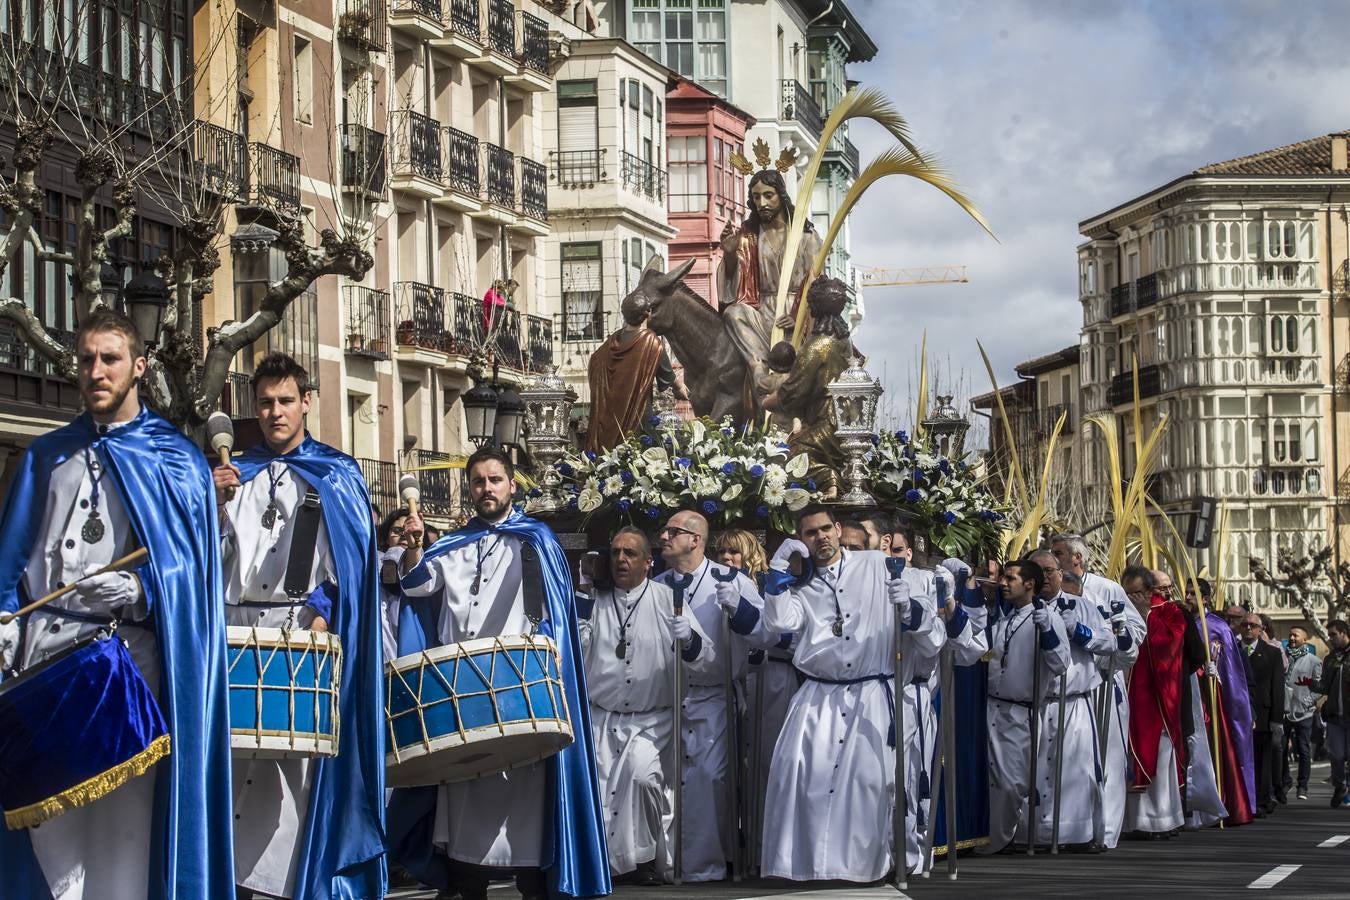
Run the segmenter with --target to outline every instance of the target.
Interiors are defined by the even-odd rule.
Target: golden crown
[[[795,149],[784,147],[775,162],[772,158],[770,148],[763,138],[758,138],[752,147],[755,158],[754,164],[738,151],[733,152],[730,159],[731,165],[744,176],[748,176],[756,171],[756,163],[759,170],[768,170],[771,166],[781,173],[785,173],[793,167],[796,161],[798,154]]]

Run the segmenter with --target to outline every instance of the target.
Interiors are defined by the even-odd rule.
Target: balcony
[[[481,33],[480,40],[484,49],[470,62],[490,75],[505,77],[514,81],[520,73],[520,65],[517,61],[515,26],[516,11],[512,0],[486,0],[487,24]]]
[[[368,487],[370,498],[381,518],[402,506],[397,487],[399,475],[395,463],[369,458],[355,458]]]
[[[497,327],[494,344],[499,362],[504,366],[512,369],[525,370],[521,352],[521,328],[519,311],[507,308]]]
[[[462,468],[439,467],[455,459],[449,454],[425,450],[411,450],[405,457],[404,471],[413,470],[418,479],[420,492],[419,511],[425,516],[446,518],[460,514]]]
[[[12,323],[5,321],[0,323],[0,405],[17,405],[22,408],[18,415],[23,417],[67,421],[73,418],[84,406],[77,386],[56,373],[54,369],[38,356]],[[65,345],[74,348],[74,332],[49,329],[49,334]]]
[[[850,140],[836,133],[829,144],[823,161],[828,165],[832,164],[843,168],[851,178],[856,179],[860,172],[860,157],[858,149]]]
[[[441,152],[440,148],[441,126],[429,116],[409,110],[398,110],[389,115],[394,139],[392,188],[427,199],[439,197],[442,192]]]
[[[529,372],[537,374],[550,373],[553,369],[553,324],[550,318],[530,315],[527,320],[527,344],[528,348],[527,363]]]
[[[496,218],[500,219],[502,224],[511,224],[514,220],[514,210],[516,206],[516,179],[514,154],[496,145],[484,143],[482,147],[486,180],[484,194],[489,203],[511,212],[503,217],[499,214]]]
[[[522,41],[521,62],[527,68],[548,77],[550,68],[549,31],[547,22],[532,14],[523,12],[521,16],[522,28]]]
[[[434,201],[463,212],[478,212],[481,208],[480,196],[481,192],[479,143],[476,137],[445,125],[441,139],[443,158],[441,169],[442,183],[448,190]]]
[[[1313,291],[1318,289],[1318,264],[1314,262],[1292,262],[1209,263],[1185,264],[1165,270],[1160,281],[1160,295],[1165,298],[1182,293],[1247,290],[1276,291]]]
[[[442,37],[443,27],[441,23],[442,13],[442,0],[392,0],[389,12],[389,24],[392,29],[398,30],[417,40],[434,40]]]
[[[1157,274],[1150,274],[1135,280],[1135,304],[1137,309],[1143,309],[1154,306],[1159,301],[1158,278]]]
[[[623,150],[621,157],[622,161],[622,183],[628,189],[662,205],[665,201],[667,175],[665,171],[640,158]]]
[[[338,37],[358,49],[368,51],[381,51],[385,49],[387,20],[387,9],[385,0],[343,0],[343,11],[339,16],[337,25]]]
[[[444,298],[443,291],[439,288],[419,282],[397,282],[395,286],[396,307],[395,318],[397,322],[396,339],[400,348],[418,349],[446,353],[449,349],[449,342],[445,327]]]
[[[1134,282],[1114,286],[1110,292],[1110,317],[1115,318],[1133,312],[1135,308]]]
[[[521,157],[520,162],[520,210],[524,216],[537,223],[548,223],[547,170],[543,164]],[[546,227],[541,234],[547,234]]]
[[[466,356],[482,345],[485,339],[487,324],[484,317],[484,304],[480,299],[461,293],[452,293],[450,297],[452,321],[452,327],[450,335],[451,351]]]
[[[349,124],[341,126],[342,187],[361,193],[373,199],[384,199],[387,187],[385,135],[360,125]]]
[[[446,11],[442,21],[445,27],[441,37],[430,42],[433,47],[459,59],[470,59],[483,55],[481,22],[479,0],[442,0],[442,5]]]
[[[1133,373],[1127,372],[1113,377],[1108,396],[1109,403],[1113,406],[1129,405],[1133,403]],[[1139,368],[1139,396],[1141,401],[1157,396],[1161,390],[1160,368],[1156,365],[1149,365]]]
[[[1035,431],[1038,438],[1048,439],[1061,415],[1065,415],[1065,423],[1061,433],[1061,439],[1068,439],[1073,433],[1075,421],[1075,410],[1073,404],[1054,404],[1042,408],[1038,408],[1033,412],[1031,424]],[[1141,372],[1141,394],[1142,392],[1142,370]]]
[[[1254,495],[1277,497],[1286,496],[1323,497],[1322,475],[1319,467],[1311,466],[1286,465],[1261,467],[1252,472],[1252,491]]]
[[[245,139],[242,135],[213,124],[197,121],[193,130],[192,157],[196,167],[196,181],[209,193],[227,202],[235,202],[246,196],[249,182],[248,173],[249,163]]]
[[[300,166],[298,157],[263,143],[254,142],[250,145],[251,191],[250,199],[253,204],[268,207],[281,207],[297,212],[300,205]]]
[[[252,384],[252,375],[229,370],[219,403],[220,410],[226,413],[234,420],[257,419],[255,395]]]
[[[594,150],[550,151],[550,161],[553,181],[561,187],[575,188],[580,187],[589,187],[608,178],[604,163],[605,148]]]
[[[780,118],[785,121],[796,121],[814,141],[819,141],[823,128],[823,122],[819,108],[807,89],[795,79],[781,80],[781,95]]]
[[[358,285],[346,285],[343,289],[346,304],[347,320],[346,353],[350,356],[362,357],[375,360],[389,359],[390,318],[389,313],[389,296],[387,292]]]

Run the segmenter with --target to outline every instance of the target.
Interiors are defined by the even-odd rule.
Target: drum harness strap
[[[319,525],[322,520],[320,499],[313,487],[309,487],[297,512],[288,558],[286,574],[283,587],[290,602],[290,613],[287,624],[287,629],[294,627],[297,608],[302,605],[310,590],[310,580],[316,548]]]
[[[543,617],[544,594],[545,590],[541,563],[537,551],[528,541],[522,541],[521,548],[522,574],[522,593],[526,616],[530,623],[530,636],[534,636]]]

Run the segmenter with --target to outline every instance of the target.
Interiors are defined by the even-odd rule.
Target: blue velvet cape
[[[294,896],[306,900],[346,900],[384,896],[387,884],[384,835],[384,739],[383,656],[374,531],[369,496],[359,467],[353,458],[307,436],[296,449],[280,457],[260,444],[235,460],[246,483],[279,458],[297,471],[319,494],[324,522],[337,574],[338,590],[328,622],[330,632],[339,636],[344,654],[339,703],[341,730],[337,757],[316,760],[306,824],[296,872]]]
[[[149,864],[155,867],[150,879],[150,900],[232,900],[234,893],[230,748],[219,539],[211,474],[202,453],[162,417],[144,407],[132,422],[100,436],[87,412],[65,426],[35,440],[18,465],[0,524],[0,610],[13,611],[20,605],[21,581],[46,510],[53,468],[90,446],[112,477],[104,479],[105,489],[118,490],[137,540],[150,552],[148,561],[135,570],[140,579],[161,658],[160,705],[170,725],[171,755],[156,767],[155,812]],[[0,867],[4,897],[43,898],[48,892],[33,855],[27,831],[0,833]]]
[[[546,525],[514,510],[502,523],[491,526],[475,518],[464,529],[445,535],[426,551],[418,568],[439,556],[469,544],[491,531],[513,535],[530,544],[538,552],[545,584],[545,618],[539,627],[540,633],[554,638],[561,658],[561,671],[575,742],[547,761],[547,801],[550,805],[541,857],[551,896],[591,897],[609,894],[612,888],[595,764],[584,668],[568,563],[554,535]],[[395,789],[389,808],[390,855],[423,882],[446,889],[446,874],[431,856],[431,839],[438,787]],[[439,621],[443,606],[440,594],[404,599],[399,622],[399,652],[401,656],[438,645]]]

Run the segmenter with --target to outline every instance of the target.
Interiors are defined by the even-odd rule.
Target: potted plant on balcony
[[[387,354],[387,342],[385,338],[381,337],[371,339],[368,349],[373,353],[381,355]]]
[[[397,331],[397,343],[401,345],[415,345],[415,327],[412,319],[402,321],[398,324]]]
[[[363,334],[358,331],[352,331],[348,333],[347,344],[347,348],[348,352],[359,352],[365,350],[365,338]]]

